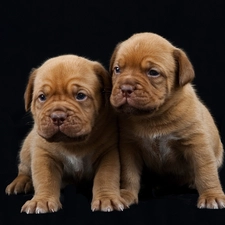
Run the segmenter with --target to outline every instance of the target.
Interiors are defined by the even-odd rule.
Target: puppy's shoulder
[[[30,149],[33,144],[34,146],[35,141],[36,143],[36,138],[37,134],[34,127],[33,129],[32,127],[32,130],[28,132],[28,133],[24,139],[23,144],[22,148],[23,147],[24,148],[28,148]]]

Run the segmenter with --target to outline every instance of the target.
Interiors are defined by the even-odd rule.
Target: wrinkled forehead
[[[163,39],[151,38],[146,37],[144,38],[132,38],[122,43],[117,53],[117,55],[115,59],[115,63],[132,65],[139,64],[145,60],[148,61],[160,64],[166,64],[169,62],[171,63],[173,60],[174,62],[173,53],[175,47],[173,46],[167,41]]]
[[[90,88],[97,86],[98,86],[98,79],[94,72],[95,71],[91,68],[93,67],[87,63],[82,63],[72,62],[74,63],[66,62],[60,62],[56,63],[49,63],[43,64],[39,69],[38,67],[37,75],[35,81],[34,86],[36,90],[42,89],[45,85],[45,87],[49,86],[58,90],[62,90],[67,88],[70,85],[75,85],[79,87]]]

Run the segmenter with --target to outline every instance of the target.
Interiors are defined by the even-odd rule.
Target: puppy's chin
[[[126,103],[120,106],[115,108],[115,110],[119,113],[121,113],[126,114],[132,116],[132,115],[135,116],[143,116],[150,115],[157,109],[153,108],[137,108]]]
[[[59,131],[60,132],[55,133],[53,136],[49,137],[43,137],[45,136],[38,134],[47,141],[50,142],[66,142],[64,143],[73,142],[83,142],[87,140],[88,138],[88,134],[76,136],[72,137],[68,136],[63,133]]]

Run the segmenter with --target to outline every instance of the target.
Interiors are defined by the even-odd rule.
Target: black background
[[[0,52],[1,56],[0,79],[0,141],[1,145],[0,172],[1,177],[0,224],[96,224],[133,224],[137,225],[148,224],[225,224],[225,210],[200,210],[196,209],[197,194],[183,192],[166,194],[161,196],[143,197],[138,206],[133,206],[124,212],[102,213],[91,213],[90,208],[90,200],[85,194],[79,193],[75,186],[68,186],[62,193],[63,210],[55,214],[37,215],[19,214],[20,208],[24,202],[32,197],[31,195],[7,196],[4,193],[5,186],[16,176],[17,168],[17,154],[22,140],[31,126],[31,120],[24,110],[23,95],[29,73],[33,67],[37,67],[47,59],[54,56],[71,53],[80,55],[90,59],[100,61],[108,69],[110,57],[116,44],[126,39],[134,33],[147,31],[157,33],[165,37],[175,45],[185,50],[194,65],[196,76],[194,83],[198,93],[201,98],[209,108],[214,117],[220,131],[223,142],[225,141],[225,86],[224,79],[225,73],[224,69],[225,59],[225,7],[224,0],[208,0],[204,1],[188,0],[181,1],[177,0],[120,1],[114,0],[78,1],[74,0],[36,1],[32,0],[22,1],[7,0],[0,3]],[[221,182],[225,188],[225,171],[223,168],[220,172]]]

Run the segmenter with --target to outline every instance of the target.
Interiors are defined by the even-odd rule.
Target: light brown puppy
[[[223,157],[223,147],[217,129],[209,112],[196,95],[195,91],[190,83],[194,77],[194,71],[190,62],[185,53],[160,36],[152,33],[142,33],[134,35],[117,46],[112,56],[110,70],[112,74],[113,87],[110,101],[120,115],[121,149],[121,180],[121,196],[125,198],[128,205],[138,202],[138,194],[140,187],[140,175],[144,163],[153,171],[163,176],[173,176],[171,182],[175,182],[181,185],[189,184],[191,186],[196,188],[199,194],[197,206],[200,208],[225,208],[225,197],[218,176],[218,168],[222,165]]]
[[[40,67],[32,72],[25,93],[25,106],[28,111],[30,107],[34,120],[34,124],[33,128],[24,141],[20,154],[19,172],[17,177],[6,189],[7,194],[14,194],[31,191],[33,185],[35,193],[32,199],[24,204],[21,211],[28,213],[40,213],[55,212],[62,207],[59,199],[60,195],[60,189],[65,182],[69,180],[79,181],[83,177],[89,178],[94,176],[92,207],[92,211],[99,210],[105,211],[120,210],[124,208],[123,200],[120,196],[119,182],[120,178],[120,168],[117,141],[117,133],[115,116],[109,102],[109,95],[105,92],[111,88],[111,81],[107,72],[100,63],[88,60],[84,58],[73,55],[66,55],[53,58],[47,61]]]

